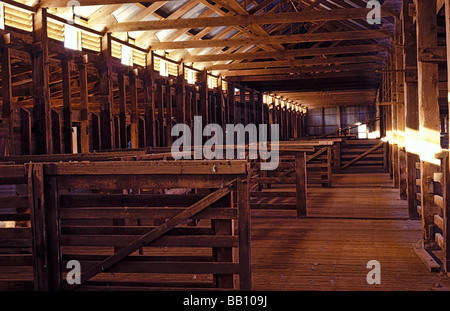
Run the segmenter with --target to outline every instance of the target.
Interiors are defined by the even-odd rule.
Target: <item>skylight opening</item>
[[[81,33],[76,27],[66,24],[64,30],[64,47],[70,49],[81,51]]]

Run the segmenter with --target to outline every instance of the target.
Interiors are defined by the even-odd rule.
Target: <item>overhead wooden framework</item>
[[[450,270],[450,170],[448,149],[450,98],[450,0],[381,0],[380,23],[371,23],[367,18],[374,8],[367,8],[367,0],[177,0],[137,2],[125,0],[79,0],[68,6],[66,0],[0,0],[0,62],[1,70],[0,159],[8,164],[1,165],[0,182],[8,186],[10,171],[17,170],[14,180],[24,194],[13,202],[32,204],[33,215],[25,215],[49,235],[48,241],[33,231],[32,248],[49,252],[35,260],[58,263],[49,271],[38,271],[37,288],[60,289],[61,246],[79,241],[89,246],[112,246],[113,255],[96,254],[97,262],[82,274],[83,288],[99,282],[93,277],[108,271],[133,271],[133,263],[126,257],[151,245],[160,246],[175,239],[166,233],[201,232],[180,238],[194,245],[207,245],[213,249],[212,262],[193,261],[185,266],[193,273],[211,271],[214,288],[235,288],[234,275],[240,274],[241,289],[251,289],[250,209],[268,209],[275,205],[259,198],[291,198],[296,200],[281,205],[281,209],[296,210],[296,218],[310,218],[307,202],[307,183],[332,187],[332,174],[365,169],[371,172],[384,173],[391,189],[407,208],[401,219],[382,218],[383,222],[412,220],[420,232],[420,246],[415,250],[431,270]],[[282,158],[279,169],[256,176],[250,176],[266,159],[258,158],[226,163],[203,161],[207,152],[195,148],[185,153],[202,161],[173,161],[172,147],[177,145],[174,133],[181,122],[194,134],[199,134],[198,123],[220,127],[239,124],[247,128],[278,125]],[[94,231],[107,232],[108,240],[90,239],[86,233],[94,228],[64,226],[66,232],[58,232],[61,217],[70,220],[109,217],[114,229],[97,227]],[[186,210],[178,215],[175,205],[166,210],[162,206],[173,199],[165,191],[177,187],[197,187],[205,190],[183,204]],[[146,199],[162,199],[143,210],[140,203],[128,210],[101,200],[131,195],[138,199],[147,189]],[[182,228],[177,227],[199,214],[212,223],[211,228]],[[141,227],[140,214],[152,210],[152,229]],[[273,185],[285,183],[295,191],[265,191]],[[165,267],[154,259],[149,271],[164,272]],[[171,263],[169,271],[181,275],[183,264]],[[113,233],[128,231],[134,233],[115,242]],[[122,213],[134,216],[136,227],[121,218]],[[241,254],[239,264],[233,260],[233,249],[239,246]],[[239,237],[234,235],[232,220],[240,220]],[[219,136],[218,131],[202,137],[200,143]],[[91,190],[90,195],[70,193],[72,189]],[[43,201],[58,208],[45,210]],[[46,248],[46,242],[58,246],[55,250]],[[246,207],[237,213],[234,203]],[[176,218],[160,223],[168,214]],[[112,215],[100,209],[104,203]],[[440,263],[430,264],[435,257],[440,257]],[[79,206],[69,203],[74,196]],[[118,193],[109,193],[110,188],[117,188]],[[278,132],[275,126],[267,135]],[[88,203],[89,196],[97,200]]]

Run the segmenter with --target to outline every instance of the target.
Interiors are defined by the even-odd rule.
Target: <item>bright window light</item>
[[[64,41],[64,47],[67,48],[75,50],[81,50],[79,44],[78,35],[79,31],[74,27],[70,25],[66,24],[65,27],[64,36],[65,34]]]
[[[193,70],[187,69],[186,68],[187,72],[187,80],[188,84],[195,84],[195,72]]]
[[[130,47],[125,45],[122,45],[121,62],[123,64],[127,66],[131,66],[132,64],[132,51]]]
[[[160,75],[163,76],[168,77],[169,73],[168,75],[168,64],[165,60],[161,60],[160,63]]]
[[[361,139],[367,139],[368,137],[367,130],[367,126],[366,124],[362,124],[358,126],[358,138]]]

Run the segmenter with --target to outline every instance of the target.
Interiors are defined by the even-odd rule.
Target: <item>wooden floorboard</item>
[[[431,273],[414,252],[413,247],[421,237],[420,221],[407,220],[407,202],[399,199],[398,190],[393,188],[388,174],[350,174],[346,175],[336,175],[333,181],[334,188],[309,188],[309,213],[313,218],[295,220],[295,212],[253,211],[252,234],[253,290],[285,290],[289,291],[306,290],[356,290],[387,290],[391,291],[404,290],[450,290],[450,279],[442,273]],[[366,278],[370,270],[365,267],[370,260],[378,260],[381,265],[381,285],[368,285]]]

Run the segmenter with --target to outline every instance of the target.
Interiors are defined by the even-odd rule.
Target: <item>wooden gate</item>
[[[33,242],[34,283],[37,290],[95,290],[202,289],[213,288],[251,290],[250,228],[247,161],[181,161],[115,162],[56,163],[29,164],[33,193],[31,201]],[[66,265],[75,259],[81,266],[81,284],[68,284],[67,275],[72,267]],[[180,194],[165,194],[168,189],[177,190]],[[198,225],[192,225],[195,219]],[[236,281],[239,274],[239,286]]]
[[[388,158],[387,143],[377,139],[365,139],[361,140],[347,140],[342,143],[340,149],[341,154],[340,157],[340,171],[344,172],[352,170],[363,171],[369,171],[373,172],[376,171],[385,172],[388,168]]]

